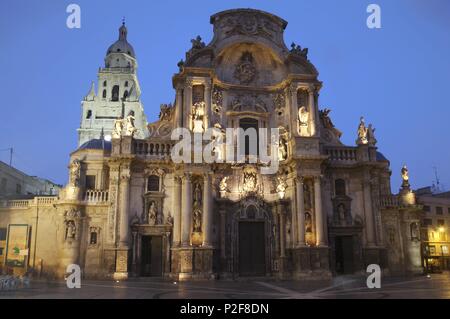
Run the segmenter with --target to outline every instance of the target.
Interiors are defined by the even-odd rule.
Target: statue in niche
[[[117,139],[121,137],[122,133],[123,125],[123,120],[121,119],[116,119],[114,123],[114,125],[113,129],[112,136],[113,139]]]
[[[280,176],[278,176],[277,179],[277,185],[276,190],[279,195],[280,199],[282,199],[284,198],[287,186],[287,184],[284,178]]]
[[[299,126],[306,126],[308,125],[309,113],[306,108],[305,106],[301,106],[298,111],[298,116]]]
[[[282,137],[281,137],[278,143],[278,157],[281,162],[287,158],[287,144],[286,140]]]
[[[169,211],[167,218],[166,219],[166,223],[169,225],[173,225],[174,220]]]
[[[358,138],[356,142],[359,145],[364,144],[362,145],[368,144],[368,129],[365,125],[365,121],[364,117],[361,117],[360,119],[360,123],[358,127],[357,134],[358,132]]]
[[[411,241],[412,240],[419,240],[419,230],[418,223],[416,222],[414,222],[410,224]]]
[[[80,177],[81,171],[81,162],[77,159],[75,159],[72,163],[70,167],[70,182],[71,186],[75,187],[79,186]]]
[[[346,223],[346,216],[345,211],[346,213],[345,205],[341,203],[337,206],[338,218],[341,225],[345,225]]]
[[[203,102],[197,102],[193,105],[192,116],[193,125],[192,125],[194,134],[195,133],[202,133],[204,130],[203,119],[205,112],[205,102],[201,101]]]
[[[226,176],[222,178],[219,184],[219,188],[221,195],[225,194],[227,192],[227,188],[228,188],[227,182],[229,178],[230,177]]]
[[[200,186],[201,185],[197,183],[195,186],[194,191],[194,207],[200,207],[202,202],[202,191]]]
[[[75,222],[72,220],[68,220],[66,223],[66,239],[75,239],[76,237],[76,229]]]
[[[312,233],[312,218],[310,213],[308,212],[306,212],[305,215],[305,232],[308,233]]]
[[[202,213],[200,209],[196,209],[194,212],[193,217],[193,228],[194,232],[201,232],[202,224]]]
[[[311,208],[312,203],[311,198],[311,193],[309,185],[308,186],[305,182],[304,187],[304,194],[305,204],[305,208]]]
[[[158,214],[155,202],[153,200],[150,204],[148,212],[148,218],[147,218],[149,226],[150,225],[156,225],[158,220]]]
[[[133,137],[134,134],[137,130],[135,126],[134,121],[135,119],[133,114],[132,116],[131,112],[125,119],[125,131],[124,136],[129,136]]]

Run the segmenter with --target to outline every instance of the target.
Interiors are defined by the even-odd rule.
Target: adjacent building
[[[135,70],[137,63],[133,49],[126,40],[127,28],[121,25],[119,40],[107,51],[105,69],[100,70],[97,94],[93,88],[84,101],[79,146],[70,156],[69,181],[57,198],[38,198],[28,201],[7,201],[0,210],[0,227],[10,227],[27,244],[5,259],[8,266],[40,268],[46,275],[62,276],[70,264],[81,265],[85,277],[109,277],[124,279],[133,276],[160,276],[182,280],[266,276],[280,278],[326,278],[339,274],[364,273],[368,264],[379,264],[386,274],[418,273],[422,271],[418,231],[421,210],[409,185],[407,167],[402,168],[402,188],[398,194],[393,194],[390,183],[391,172],[388,160],[378,151],[373,127],[362,118],[350,131],[357,129],[355,146],[341,143],[342,132],[333,125],[329,109],[320,109],[319,93],[323,85],[314,66],[308,58],[308,49],[292,44],[289,49],[283,40],[287,22],[273,14],[251,9],[237,9],[220,12],[210,17],[214,35],[208,45],[196,36],[172,80],[175,96],[175,104],[162,104],[159,119],[150,123],[145,122]],[[188,160],[200,157],[200,162],[178,161],[172,155],[180,153],[176,128],[185,128],[189,133],[206,134],[213,127],[213,141],[225,141],[227,145],[215,144],[204,153],[215,156],[212,162],[205,161],[201,155],[212,139],[196,141],[194,151],[182,150]],[[265,147],[252,149],[249,136],[241,139],[235,133],[227,134],[229,129],[254,129],[254,140],[264,142],[268,136],[272,138]],[[266,172],[267,162],[261,158],[266,151],[279,165],[275,171]],[[237,153],[243,160],[226,160],[227,155]],[[266,130],[276,128],[279,135],[269,135]],[[28,226],[27,234],[15,224]]]
[[[450,192],[434,192],[432,187],[426,187],[416,190],[417,201],[423,206],[423,211],[421,221],[421,234],[423,262],[424,268],[430,272],[446,270],[450,270],[450,255],[449,251],[450,247],[449,229],[450,221]]]

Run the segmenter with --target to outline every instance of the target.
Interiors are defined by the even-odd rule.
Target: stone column
[[[321,177],[317,175],[314,179],[314,191],[315,207],[316,229],[316,240],[317,246],[326,246],[323,221],[322,203],[321,188]]]
[[[207,79],[204,84],[205,90],[204,90],[205,110],[205,115],[204,126],[205,130],[210,127],[211,127],[211,83],[210,79]]]
[[[220,213],[220,244],[221,254],[221,258],[224,259],[226,258],[225,244],[226,230],[226,214],[225,210],[220,210],[219,215]]]
[[[193,83],[192,79],[188,78],[186,81],[184,89],[184,101],[183,106],[184,106],[183,110],[183,114],[182,116],[184,117],[183,122],[184,127],[188,129],[192,129],[191,120],[192,97],[192,91]]]
[[[311,85],[308,90],[309,102],[309,111],[310,125],[310,130],[311,136],[315,136],[316,134],[316,112],[314,94],[314,89]]]
[[[280,257],[282,258],[286,257],[285,250],[285,240],[284,236],[286,227],[285,226],[285,214],[283,210],[281,209],[279,209],[278,214],[279,212],[280,220],[280,228],[279,232],[280,248]],[[281,208],[281,205],[278,207]]]
[[[174,179],[174,195],[173,210],[174,214],[173,235],[173,245],[175,246],[180,246],[181,232],[181,195],[182,197],[181,190],[181,179],[179,176],[175,176]]]
[[[371,193],[371,189],[370,180],[365,180],[363,185],[364,205],[364,213],[365,217],[367,246],[375,246],[375,233],[373,213],[372,206]]]
[[[211,175],[208,173],[204,175],[203,210],[203,222],[202,220],[203,227],[202,232],[203,230],[203,242],[202,246],[206,247],[210,247],[212,243],[212,196],[211,179]]]
[[[177,86],[176,91],[176,111],[175,109],[177,127],[182,127],[183,125],[183,119],[184,113],[182,107],[183,109],[183,99],[182,88],[179,86]]]
[[[291,127],[296,129],[293,130],[294,137],[295,136],[299,136],[298,117],[298,105],[297,96],[298,86],[296,83],[292,83],[289,88],[290,96],[288,96],[289,101],[290,99],[291,121]]]
[[[297,212],[298,208],[296,200],[292,200],[291,215],[291,236],[292,246],[293,248],[297,244],[298,236],[298,229],[297,216]],[[294,188],[295,190],[294,184],[292,188],[293,190],[293,194],[292,198],[295,198],[295,193]]]
[[[129,218],[128,214],[129,196],[129,190],[130,172],[128,167],[122,170],[120,177],[120,196],[121,194],[120,203],[120,214],[119,241],[120,247],[128,248],[129,228]]]
[[[191,174],[185,174],[183,178],[182,189],[183,194],[182,199],[182,225],[181,240],[182,246],[190,246],[191,229],[192,209],[192,195]]]
[[[297,197],[296,196],[297,204],[297,211],[298,231],[298,247],[304,247],[305,245],[305,215],[304,194],[303,181],[303,177],[297,177],[296,181],[296,185]]]

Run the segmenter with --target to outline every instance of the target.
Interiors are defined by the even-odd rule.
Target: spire
[[[93,80],[91,83],[91,85],[90,90],[88,94],[85,98],[85,100],[90,100],[90,101],[94,100],[95,96],[96,96],[95,91],[95,84]]]
[[[123,17],[122,20],[122,25],[119,29],[119,40],[125,40],[126,42],[127,34],[127,29],[125,25],[125,17]]]

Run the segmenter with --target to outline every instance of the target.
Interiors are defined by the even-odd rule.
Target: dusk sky
[[[96,80],[98,67],[103,66],[106,49],[118,38],[118,29],[124,15],[128,29],[128,39],[135,49],[139,67],[138,72],[146,114],[150,122],[157,120],[160,104],[175,101],[171,78],[178,69],[177,63],[191,46],[190,40],[199,34],[207,44],[211,39],[213,30],[208,17],[217,12],[234,8],[254,8],[272,13],[288,21],[284,40],[289,47],[292,41],[309,48],[309,58],[319,71],[319,78],[323,83],[319,103],[320,108],[330,108],[332,121],[343,133],[342,142],[354,146],[360,115],[375,126],[379,149],[391,162],[393,193],[397,192],[401,181],[400,168],[406,162],[410,172],[410,182],[414,188],[430,185],[434,179],[433,167],[437,167],[441,181],[448,190],[450,186],[450,141],[449,136],[450,104],[448,100],[450,88],[450,0],[419,0],[273,1],[208,1],[79,1],[43,0],[39,1],[1,0],[0,5],[0,76],[2,119],[0,138],[0,161],[9,162],[8,146],[14,148],[13,165],[29,174],[46,178],[64,185],[68,178],[69,155],[77,146],[77,129],[80,123],[81,101],[89,90],[91,81]],[[381,6],[381,29],[369,29],[366,25],[367,7],[371,2]],[[81,29],[68,29],[66,8],[71,2],[81,6]]]

